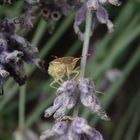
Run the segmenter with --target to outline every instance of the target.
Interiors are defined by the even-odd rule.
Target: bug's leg
[[[64,82],[63,81],[62,79],[58,79],[56,82],[60,85]]]
[[[96,91],[95,89],[95,93],[99,93],[100,94],[105,95],[105,93],[100,91]]]
[[[75,76],[73,78],[74,81],[79,75],[80,74],[80,70],[78,69],[74,69],[76,70],[73,70],[71,74],[75,74]]]
[[[60,77],[57,73],[54,74],[56,75],[55,78],[56,79],[58,80],[54,80],[60,85],[64,82],[62,78],[64,77]],[[60,81],[60,82],[59,83],[59,81]]]
[[[58,88],[53,85],[56,83],[58,83],[58,80],[56,79],[50,83],[50,87],[55,88],[53,89],[57,89]]]
[[[73,78],[74,81],[78,76],[80,73],[80,67],[79,66],[77,67],[71,72],[75,74],[75,76]]]
[[[69,81],[70,77],[70,73],[68,67],[66,67],[66,71],[68,79]]]
[[[80,72],[81,71],[75,71],[72,73],[75,73],[75,77],[74,75],[73,80],[75,80],[78,76]]]

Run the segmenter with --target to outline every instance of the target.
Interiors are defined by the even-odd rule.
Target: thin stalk
[[[83,79],[85,76],[85,72],[87,60],[88,52],[89,45],[91,34],[91,27],[92,19],[92,15],[91,11],[87,10],[86,17],[85,29],[84,38],[82,53],[81,64],[80,75],[80,79]],[[74,118],[76,116],[78,116],[79,111],[79,107],[80,107],[78,103],[74,110],[73,114]]]
[[[19,100],[19,128],[23,130],[24,130],[25,126],[25,97],[26,85],[22,85],[24,86],[20,87]]]
[[[87,10],[86,17],[86,27],[85,28],[84,39],[82,52],[81,67],[80,77],[81,79],[84,78],[86,66],[87,59],[88,53],[89,44],[90,40],[91,33],[91,29],[92,15],[91,11]]]

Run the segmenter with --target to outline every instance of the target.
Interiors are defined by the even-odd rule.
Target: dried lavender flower
[[[74,80],[69,81],[65,81],[58,89],[57,91],[57,95],[58,95],[54,101],[53,106],[49,107],[45,112],[45,116],[46,118],[49,117],[54,114],[54,118],[56,119],[61,118],[65,115],[67,110],[74,108],[74,107],[77,103],[80,96],[81,103],[86,107],[87,107],[92,110],[92,112],[97,114],[100,118],[105,120],[109,120],[109,118],[106,113],[104,109],[101,106],[101,104],[98,98],[95,93],[96,93],[94,84],[91,80],[87,79],[82,79],[78,81],[72,81]]]
[[[108,31],[111,33],[113,30],[113,23],[109,20],[108,13],[104,7],[103,6],[99,6],[99,7],[96,12],[96,16],[99,22],[103,24],[106,24],[108,28]]]
[[[0,21],[0,61],[1,71],[0,69],[1,75],[0,82],[1,90],[4,83],[4,82],[8,76],[8,75],[12,76],[19,85],[20,85],[24,84],[27,79],[27,77],[26,73],[24,69],[24,62],[29,63],[34,63],[38,67],[44,70],[43,63],[40,59],[37,58],[38,49],[35,47],[24,38],[23,37],[16,34],[15,29],[16,29],[15,22],[15,18],[11,19],[10,19],[7,18],[2,21]]]
[[[120,77],[122,73],[119,69],[110,69],[106,71],[105,76],[102,81],[100,86],[100,90],[102,91],[106,91],[111,83],[115,81],[116,81],[117,78],[121,78]]]
[[[105,4],[108,3],[112,4],[116,6],[119,6],[120,4],[121,3],[117,0],[107,0],[109,1],[105,0],[86,0],[88,1],[84,1],[80,3],[79,4],[81,5],[76,8],[76,12],[74,26],[75,33],[78,34],[79,37],[82,41],[83,39],[83,34],[81,30],[80,29],[80,25],[81,25],[84,20],[85,22],[85,15],[87,10],[90,10],[93,14],[93,24],[92,22],[93,26],[97,20],[98,21],[102,24],[106,24],[109,32],[110,34],[113,30],[114,25],[113,24],[109,19],[108,13],[107,11],[104,7]]]
[[[59,120],[53,125],[52,129],[47,130],[41,134],[43,135],[40,136],[40,140],[45,140],[45,139],[53,137],[58,139],[59,140],[82,140],[80,139],[85,140],[103,140],[103,138],[101,134],[96,129],[91,127],[92,126],[89,126],[87,121],[86,120],[86,119],[79,117],[72,118],[68,117],[66,117]]]
[[[101,104],[98,98],[95,94],[95,88],[93,82],[88,79],[82,79],[80,80],[79,81],[79,86],[78,84],[79,88],[80,94],[81,103],[85,106],[91,109],[92,111],[93,112],[97,114],[100,118],[106,120],[110,120],[105,111],[101,106]]]
[[[108,0],[109,3],[116,6],[120,6],[121,4],[121,2],[117,0]]]
[[[54,118],[60,118],[64,116],[67,110],[71,109],[76,105],[77,101],[79,95],[78,92],[75,91],[76,87],[76,85],[74,81],[65,81],[60,87],[59,89],[58,87],[57,94],[58,95],[54,101],[53,106],[52,106],[47,109],[46,109],[45,113],[45,117],[49,117],[53,114],[54,114]]]

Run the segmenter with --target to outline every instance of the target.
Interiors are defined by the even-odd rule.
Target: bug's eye
[[[53,11],[51,14],[51,18],[56,21],[60,19],[61,16],[59,11]]]

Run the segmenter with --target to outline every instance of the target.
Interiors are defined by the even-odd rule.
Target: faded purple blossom
[[[82,79],[78,81],[66,81],[59,87],[57,91],[57,95],[58,95],[54,101],[53,106],[52,106],[45,110],[45,116],[46,118],[51,116],[52,114],[54,117],[55,118],[60,118],[64,116],[65,116],[67,110],[74,108],[78,101],[79,97],[81,102],[85,107],[88,107],[92,112],[97,114],[100,118],[105,120],[109,120],[109,118],[106,113],[104,109],[101,106],[101,104],[97,96],[96,95],[95,87],[93,82],[91,80],[87,79]]]
[[[96,93],[95,88],[95,87],[92,81],[88,79],[82,79],[80,80],[79,81],[79,86],[80,96],[81,102],[82,104],[90,109],[91,109],[92,112],[97,114],[100,118],[106,120],[110,120],[105,111],[101,106],[101,104],[98,98],[95,93]]]
[[[68,117],[65,117],[55,123],[51,129],[47,130],[41,134],[43,135],[40,136],[40,140],[45,140],[49,138],[53,137],[59,140],[82,140],[80,139],[85,140],[103,140],[103,138],[99,131],[98,131],[94,128],[91,127],[86,120],[86,119],[79,117],[72,118]]]
[[[93,18],[92,22],[93,21],[92,25],[95,25],[96,22],[99,21],[99,23],[104,24],[106,24],[109,32],[111,33],[113,30],[114,25],[113,24],[109,19],[108,13],[106,9],[104,8],[104,4],[109,3],[113,5],[118,6],[120,5],[120,2],[117,0],[86,0],[88,1],[81,2],[80,5],[79,9],[76,10],[76,12],[74,26],[75,33],[78,34],[79,37],[82,41],[83,39],[83,33],[80,29],[80,25],[85,21],[85,15],[87,10],[90,10],[93,14]]]
[[[20,24],[21,24],[22,27],[28,30],[33,27],[33,18],[42,16],[41,17],[48,22],[48,25],[50,29],[50,32],[52,32],[54,28],[56,21],[58,21],[61,17],[63,15],[67,15],[71,9],[70,5],[65,1],[64,0],[58,1],[57,0],[55,1],[51,0],[53,1],[36,0],[24,0],[24,12],[23,17]]]
[[[75,86],[77,85],[73,82],[75,81],[67,81],[63,83],[60,87],[59,89],[58,87],[57,94],[58,96],[56,98],[53,103],[53,106],[52,106],[45,110],[45,116],[46,118],[49,117],[54,114],[54,118],[60,118],[64,116],[65,116],[66,111],[73,108],[76,105],[79,94],[77,93],[75,89],[77,88]]]
[[[93,25],[98,21],[102,24],[106,24],[108,28],[108,31],[111,32],[113,31],[113,24],[109,19],[108,13],[104,7],[105,4],[108,3],[119,7],[120,3],[118,0],[50,0],[46,1],[42,0],[24,0],[24,13],[21,17],[20,23],[22,27],[28,30],[33,27],[33,19],[36,17],[40,17],[40,16],[48,22],[48,25],[50,29],[50,32],[54,32],[52,31],[54,30],[56,21],[57,21],[63,16],[65,16],[72,11],[75,11],[75,17],[74,28],[76,35],[77,33],[79,37],[82,41],[83,39],[83,33],[80,28],[80,26],[85,20],[86,11],[88,10],[92,11],[93,15],[93,21],[92,25]]]
[[[16,26],[15,25],[15,19],[9,19],[7,18],[2,21],[0,21],[0,62],[0,82],[1,94],[3,90],[2,88],[4,83],[8,76],[12,76],[19,85],[20,85],[24,84],[27,79],[27,76],[24,67],[24,62],[29,63],[33,63],[38,67],[42,69],[43,69],[43,62],[39,59],[37,57],[38,49],[35,47],[23,37],[15,33]]]
[[[105,76],[101,83],[100,90],[102,91],[106,91],[111,83],[115,81],[116,81],[116,79],[120,77],[122,73],[119,69],[111,69],[106,71]]]

